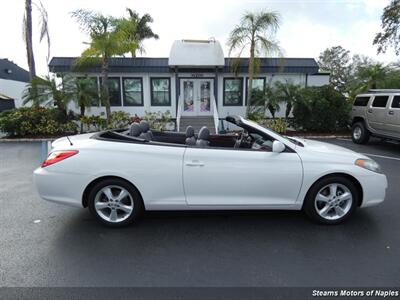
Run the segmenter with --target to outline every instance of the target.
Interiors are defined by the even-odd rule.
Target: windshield
[[[268,132],[278,136],[284,140],[285,140],[299,146],[304,147],[304,145],[299,141],[293,138],[286,136],[284,136],[276,132],[270,128],[259,124],[251,120],[245,119],[243,120],[249,125],[259,130],[263,131],[267,130]]]

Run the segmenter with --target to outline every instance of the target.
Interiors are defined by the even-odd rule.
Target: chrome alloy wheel
[[[317,212],[322,218],[329,220],[337,220],[343,217],[350,211],[352,204],[353,200],[353,196],[351,192],[345,185],[338,183],[332,183],[327,185],[320,189],[315,198],[314,204]]]
[[[127,219],[132,214],[134,207],[134,203],[131,194],[124,188],[120,186],[114,185],[109,185],[104,187],[98,191],[95,197],[94,206],[97,214],[103,219],[108,222],[115,223],[121,222]]]
[[[355,140],[359,140],[361,138],[362,134],[362,129],[358,126],[356,126],[353,131],[353,136]]]

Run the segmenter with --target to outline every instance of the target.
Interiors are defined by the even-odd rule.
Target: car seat
[[[142,131],[141,126],[140,127],[139,123],[132,123],[129,130],[129,135],[135,137],[139,137],[141,135]]]
[[[196,145],[196,141],[194,129],[192,126],[187,126],[186,131],[186,139],[185,141],[186,145]]]
[[[142,132],[139,137],[145,139],[149,141],[153,139],[153,135],[150,129],[150,126],[148,122],[144,120],[142,120],[139,125],[142,131]]]
[[[205,126],[203,126],[200,130],[198,136],[198,138],[196,142],[196,146],[201,147],[208,147],[210,142],[209,141],[209,129]]]

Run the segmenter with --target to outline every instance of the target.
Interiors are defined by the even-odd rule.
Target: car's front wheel
[[[352,127],[352,139],[354,143],[359,144],[365,144],[368,142],[370,135],[370,133],[363,122],[356,122]]]
[[[303,209],[308,216],[319,223],[326,224],[338,224],[349,218],[355,212],[359,198],[359,193],[354,183],[350,180],[344,177],[338,177],[328,177],[320,180],[313,185],[307,194],[303,208]]]
[[[118,227],[125,226],[135,221],[143,210],[143,203],[139,192],[129,183],[123,180],[115,178],[116,179],[106,179],[99,182],[91,189],[88,198],[88,205],[90,212],[94,215],[97,220],[106,225],[112,227]]]

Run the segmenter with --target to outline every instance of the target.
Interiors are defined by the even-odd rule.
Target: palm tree
[[[83,78],[74,78],[70,80],[68,86],[65,87],[71,95],[72,99],[80,109],[80,119],[85,116],[86,107],[90,107],[94,105],[99,103],[99,96],[96,87],[93,83],[93,79],[88,77]],[[83,124],[81,121],[81,126],[80,131],[82,134],[83,130]]]
[[[265,100],[265,108],[269,110],[272,116],[272,118],[275,118],[275,113],[279,111],[280,111],[279,98],[274,88],[269,85],[269,86],[266,87],[264,94]]]
[[[83,51],[76,63],[77,69],[85,68],[94,64],[101,64],[101,100],[106,109],[107,122],[110,122],[110,117],[111,111],[110,106],[108,85],[109,63],[110,58],[114,56],[119,56],[132,51],[138,47],[138,42],[129,37],[132,31],[132,25],[129,25],[129,32],[127,22],[123,19],[119,19],[103,15],[92,11],[80,9],[72,12],[72,15],[78,22],[82,30],[88,34],[91,40],[88,44],[88,48]]]
[[[240,24],[235,27],[230,34],[228,41],[229,51],[230,55],[232,51],[238,51],[238,59],[244,50],[249,48],[250,52],[249,59],[249,66],[248,70],[249,76],[247,100],[248,98],[246,113],[250,111],[251,98],[253,83],[253,79],[258,70],[260,54],[264,53],[264,55],[274,53],[280,54],[281,50],[277,42],[273,41],[273,37],[279,27],[279,15],[275,12],[262,11],[257,13],[247,12],[242,18]]]
[[[40,42],[46,37],[48,49],[47,60],[48,62],[50,55],[50,40],[48,24],[48,15],[46,10],[41,2],[39,2],[39,5],[35,3],[30,0],[25,0],[25,12],[23,20],[23,34],[26,47],[29,70],[31,81],[36,75],[36,71],[34,55],[32,33],[33,35],[32,18],[32,4],[36,7],[39,13],[40,17]]]
[[[69,93],[67,89],[64,89],[64,82],[58,83],[55,77],[46,76],[45,78],[37,77],[33,78],[27,85],[23,93],[22,99],[24,105],[30,103],[35,107],[38,107],[42,105],[46,106],[50,106],[55,105],[63,114],[65,117],[67,114],[67,108],[68,104],[71,100],[71,93]]]
[[[357,71],[357,76],[361,83],[360,85],[360,89],[365,90],[372,89],[376,89],[385,82],[386,77],[388,72],[388,68],[381,63],[376,63],[364,66],[360,66]]]
[[[153,18],[149,14],[145,14],[141,16],[135,11],[129,8],[127,8],[129,15],[129,21],[134,24],[136,28],[134,32],[131,32],[130,37],[131,38],[139,43],[138,47],[135,51],[131,51],[132,57],[136,57],[136,50],[138,50],[142,55],[145,51],[143,45],[144,40],[153,38],[155,39],[159,39],[159,36],[153,32],[151,28],[148,24],[153,22]]]
[[[300,93],[301,87],[298,85],[296,85],[289,81],[284,82],[278,81],[275,84],[275,93],[277,94],[278,98],[284,99],[286,103],[286,107],[285,114],[286,120],[289,116],[293,106],[299,98],[300,97]]]

